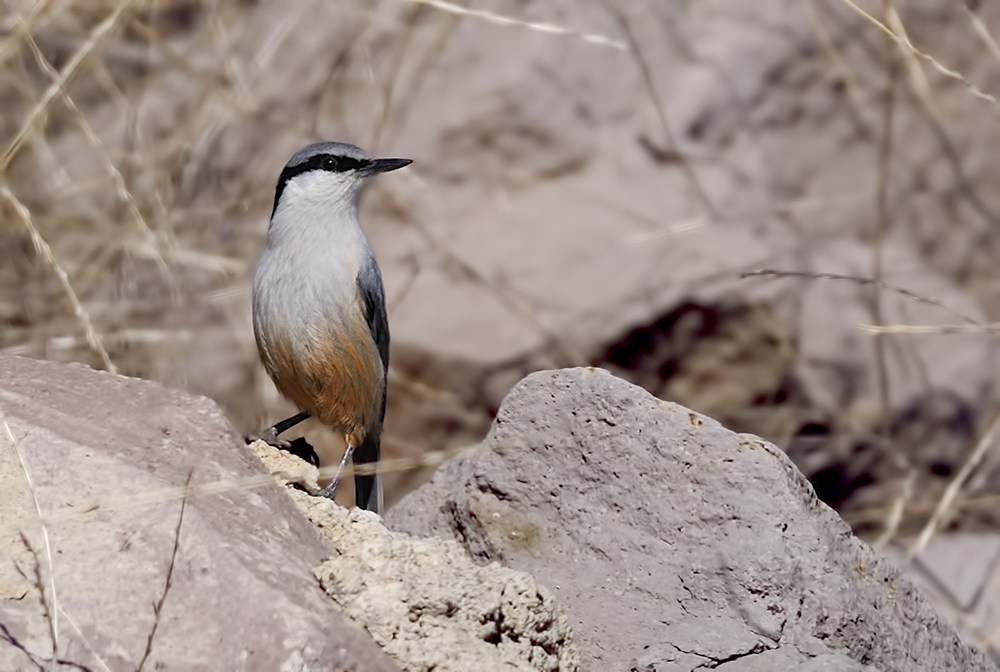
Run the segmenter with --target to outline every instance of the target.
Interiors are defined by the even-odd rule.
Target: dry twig
[[[43,587],[39,586],[48,616],[53,649],[52,660],[58,660],[59,640],[59,629],[58,616],[60,609],[54,576],[54,566],[52,548],[45,516],[43,514],[36,489],[29,470],[20,451],[19,444],[6,418],[0,415],[0,421],[3,425],[4,431],[24,475],[38,517],[43,539],[47,564],[47,570],[49,582],[49,598],[46,598]]]
[[[120,5],[92,30],[88,38],[74,54],[60,72],[58,78],[50,84],[41,98],[26,117],[18,131],[0,156],[0,173],[6,169],[38,121],[43,115],[52,101],[65,87],[70,80],[75,76],[86,59],[118,25],[126,9],[132,5],[135,0],[124,0]]]
[[[916,335],[941,334],[977,334],[1000,335],[1000,323],[991,323],[987,324],[959,325],[908,325],[904,324],[890,325],[858,325],[861,330],[871,334],[893,334]]]
[[[12,205],[29,232],[34,246],[38,252],[55,272],[73,308],[74,313],[82,324],[87,341],[91,347],[100,357],[106,370],[117,374],[117,368],[112,361],[94,327],[88,313],[84,308],[71,284],[67,273],[57,261],[50,247],[32,222],[30,211],[14,195],[6,186],[0,188],[0,192]]]
[[[679,151],[677,142],[668,122],[665,110],[656,89],[651,69],[632,30],[627,17],[613,0],[605,0],[605,6],[616,20],[628,41],[629,49],[638,67],[648,94],[656,112],[663,136],[669,147],[666,151],[673,156],[711,219],[715,220],[719,219],[719,213],[686,156]]]
[[[876,212],[872,251],[872,289],[871,308],[874,321],[878,325],[883,323],[882,283],[884,274],[884,243],[890,223],[889,188],[896,103],[896,90],[898,75],[898,60],[892,49],[887,49],[885,69],[888,82],[883,115],[879,153],[875,208]],[[874,350],[877,387],[881,406],[880,413],[882,420],[878,428],[880,443],[887,450],[898,469],[905,474],[895,502],[885,523],[883,532],[873,544],[876,549],[882,548],[894,538],[902,521],[902,514],[912,489],[915,478],[913,466],[906,450],[892,444],[889,434],[889,418],[891,410],[887,344],[884,336],[880,335],[875,338]],[[888,16],[895,12],[890,0],[883,0],[883,13]]]
[[[987,428],[982,434],[973,449],[966,458],[961,467],[949,483],[938,502],[930,518],[922,530],[916,541],[907,552],[906,561],[908,562],[923,552],[933,536],[951,513],[962,488],[988,451],[994,444],[994,438],[1000,427],[1000,409],[994,415]]]
[[[911,54],[928,63],[945,76],[963,84],[969,92],[978,98],[988,101],[995,105],[999,104],[996,97],[981,90],[967,79],[959,72],[949,69],[933,57],[917,49],[905,35],[900,36],[885,24],[869,14],[851,0],[840,0],[843,2],[866,20],[874,25],[898,45],[903,51]]]
[[[842,280],[865,285],[877,283],[875,279],[856,276],[828,273],[820,273],[778,270],[772,269],[759,270],[742,273],[741,278],[755,277],[802,278],[813,280]],[[899,294],[921,303],[935,306],[944,310],[978,328],[983,326],[978,320],[950,307],[938,299],[916,293],[908,289],[879,282],[879,288]]]
[[[193,473],[192,469],[185,482],[185,494],[182,498],[179,516],[175,531],[175,536],[163,590],[158,601],[153,604],[154,621],[147,639],[146,647],[136,671],[141,672],[152,650],[153,641],[160,622],[163,607],[167,596],[172,586],[172,580],[180,543],[180,536],[186,507],[188,500],[186,491],[190,486]]]
[[[589,33],[548,23],[533,22],[525,21],[487,11],[469,9],[445,0],[402,0],[406,2],[424,4],[449,13],[481,19],[497,25],[510,26],[518,26],[538,32],[554,35],[573,36],[595,45],[604,46],[620,50],[626,50],[626,45],[619,41],[599,34]]]

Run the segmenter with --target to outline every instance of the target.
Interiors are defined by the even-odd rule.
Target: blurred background
[[[239,429],[250,434],[293,412],[258,365],[250,322],[250,279],[265,236],[277,176],[290,155],[309,142],[334,139],[360,145],[372,155],[412,157],[412,167],[377,180],[364,199],[362,218],[385,277],[392,337],[388,413],[382,451],[389,458],[440,455],[480,441],[510,386],[535,369],[581,365],[603,366],[653,392],[781,445],[855,531],[880,548],[911,554],[942,539],[989,540],[990,547],[945,544],[960,555],[958,574],[983,557],[982,581],[964,598],[945,585],[942,593],[981,644],[1000,642],[988,598],[1000,556],[1000,462],[992,438],[1000,422],[997,333],[1000,305],[1000,4],[967,0],[490,0],[193,1],[7,0],[0,8],[0,346],[7,353],[92,365],[215,398]],[[390,473],[389,503],[430,477],[427,467]],[[335,459],[339,438],[314,425],[304,430],[326,461]]]

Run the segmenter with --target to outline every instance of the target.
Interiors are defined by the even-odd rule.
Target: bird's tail
[[[381,514],[383,510],[383,493],[381,475],[377,474],[361,474],[355,473],[356,506],[360,508]],[[380,457],[380,432],[370,432],[360,446],[356,447],[353,456],[354,466],[377,463]]]

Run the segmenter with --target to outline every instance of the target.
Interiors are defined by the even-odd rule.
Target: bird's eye
[[[323,169],[332,171],[336,171],[338,168],[338,161],[336,157],[325,157],[322,164]]]

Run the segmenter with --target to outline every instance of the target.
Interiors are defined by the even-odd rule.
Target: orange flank
[[[285,329],[271,329],[265,342],[260,349],[264,366],[280,392],[294,402],[298,408],[305,410],[336,431],[344,434],[351,445],[360,445],[367,433],[367,429],[377,424],[381,410],[381,399],[384,374],[376,347],[364,318],[360,315],[353,315],[342,323],[340,329],[331,329],[329,323],[320,328],[301,328],[295,339]]]

